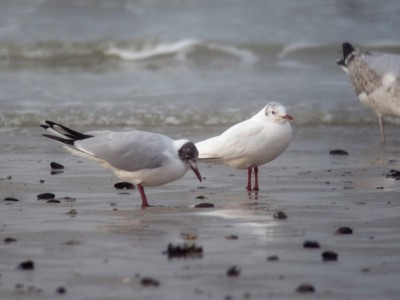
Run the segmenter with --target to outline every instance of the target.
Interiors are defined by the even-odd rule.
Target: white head
[[[272,103],[267,104],[264,109],[264,114],[272,121],[278,123],[285,123],[289,120],[293,120],[294,118],[290,115],[286,113],[286,108],[282,105],[280,103],[274,102],[270,102]]]

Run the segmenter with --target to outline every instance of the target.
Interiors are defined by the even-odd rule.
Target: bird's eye
[[[275,114],[275,111],[272,111],[272,114]]]
[[[185,160],[190,160],[190,156],[188,155],[186,155],[185,158]]]

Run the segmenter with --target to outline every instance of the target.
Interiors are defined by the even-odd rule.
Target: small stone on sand
[[[352,234],[353,232],[353,230],[351,228],[347,227],[341,227],[337,229],[335,233],[338,234],[346,235],[347,234]]]
[[[37,194],[37,199],[40,200],[48,200],[53,199],[55,198],[55,194],[51,193],[43,193],[38,195]]]
[[[20,265],[16,268],[23,270],[33,270],[34,268],[34,262],[31,260],[27,260],[29,261],[25,261],[19,264]]]

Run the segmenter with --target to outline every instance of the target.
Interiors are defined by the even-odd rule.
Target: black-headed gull
[[[227,165],[237,169],[248,169],[248,183],[246,189],[251,192],[251,179],[252,169],[254,169],[255,183],[253,190],[259,190],[258,181],[258,166],[265,164],[273,160],[283,153],[289,145],[292,139],[292,130],[289,120],[293,120],[292,116],[286,113],[286,108],[282,105],[275,102],[271,102],[264,107],[261,111],[249,119],[233,126],[218,136],[196,143],[196,146],[199,152],[199,161],[221,164]]]
[[[150,206],[147,201],[144,188],[148,186],[159,186],[176,180],[184,176],[188,169],[192,169],[200,181],[202,181],[201,175],[197,168],[198,151],[193,143],[185,139],[175,140],[160,134],[136,130],[124,132],[102,131],[96,131],[84,133],[80,133],[59,124],[50,121],[46,121],[41,126],[54,135],[43,134],[45,136],[55,140],[63,144],[65,148],[74,154],[80,156],[90,159],[113,171],[116,176],[122,180],[135,184],[138,188],[140,192],[142,201],[142,208]]]
[[[364,50],[356,49],[348,42],[342,44],[343,57],[336,62],[348,75],[354,90],[360,101],[362,103],[374,111],[378,115],[381,134],[381,139],[383,145],[385,143],[384,122],[383,117],[387,115],[400,116],[400,56],[391,54],[379,53],[371,53]]]

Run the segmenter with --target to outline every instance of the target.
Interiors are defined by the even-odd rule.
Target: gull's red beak
[[[291,115],[287,114],[282,117],[282,118],[286,120],[294,120],[294,119]]]

